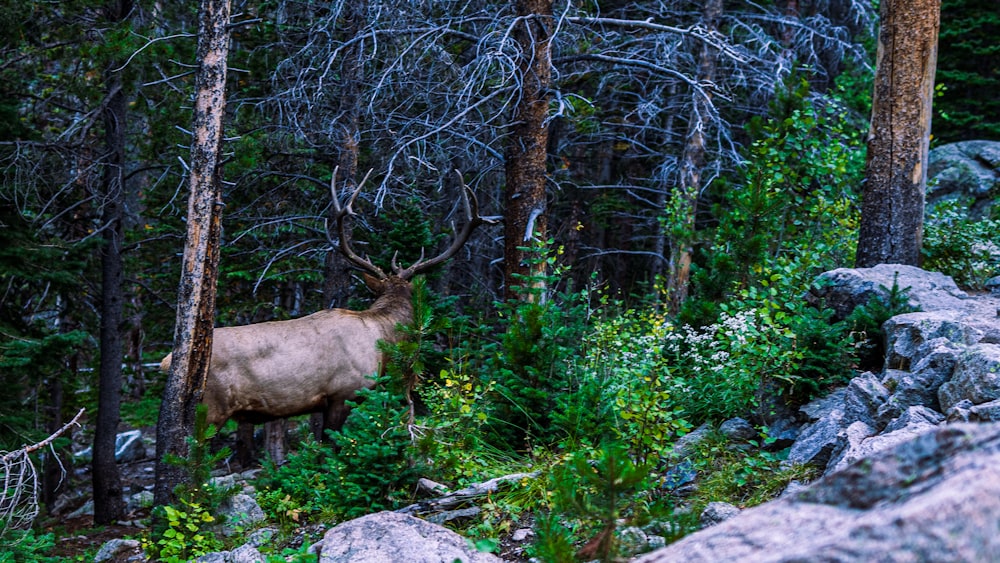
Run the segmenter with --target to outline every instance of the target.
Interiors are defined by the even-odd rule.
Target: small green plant
[[[620,443],[608,442],[603,444],[594,452],[581,451],[570,455],[564,463],[556,467],[552,474],[551,513],[540,516],[535,529],[537,539],[529,550],[532,555],[544,561],[570,561],[566,556],[574,551],[576,559],[587,560],[613,561],[620,554],[616,531],[623,525],[640,525],[645,523],[664,506],[656,502],[651,493],[653,486],[649,478],[651,465],[635,463],[629,456],[627,447]],[[571,551],[568,547],[580,544],[584,545]]]
[[[223,545],[210,528],[218,521],[216,514],[221,503],[236,492],[233,488],[217,486],[210,481],[212,468],[231,453],[226,447],[213,454],[210,447],[211,439],[216,435],[217,429],[207,423],[207,408],[199,403],[195,412],[194,436],[188,437],[188,457],[167,456],[166,462],[182,467],[187,475],[187,480],[176,488],[179,505],[157,507],[154,511],[154,524],[150,533],[142,542],[148,553],[157,555],[164,562],[182,561],[220,549]]]
[[[163,506],[163,514],[166,521],[166,527],[155,542],[155,550],[158,554],[158,559],[169,563],[187,561],[192,558],[222,549],[223,544],[208,527],[215,523],[216,519],[207,508],[199,503],[182,500],[183,509],[167,506]]]
[[[909,304],[909,288],[900,288],[898,284],[898,274],[895,274],[891,289],[880,285],[880,289],[886,295],[875,294],[870,297],[867,303],[855,307],[846,320],[855,344],[855,351],[860,369],[878,371],[882,369],[885,359],[885,337],[882,327],[885,322],[894,316],[919,310]],[[909,366],[889,366],[900,369],[905,369]]]

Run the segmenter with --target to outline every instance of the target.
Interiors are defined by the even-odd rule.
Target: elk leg
[[[244,470],[248,469],[254,460],[254,426],[251,422],[240,421],[237,426],[236,439],[236,459]]]
[[[315,412],[310,415],[309,426],[311,432],[314,438],[317,442],[322,442],[324,435],[325,421],[326,417],[324,412]]]
[[[285,461],[286,455],[288,448],[286,431],[287,429],[287,423],[286,419],[278,419],[265,423],[264,430],[265,449],[268,453],[272,462],[276,465],[282,465]]]
[[[339,431],[343,426],[350,411],[350,409],[342,398],[335,400],[331,400],[327,408],[324,429]]]

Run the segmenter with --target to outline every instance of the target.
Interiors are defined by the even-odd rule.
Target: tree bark
[[[856,267],[869,267],[882,263],[919,265],[922,235],[932,102],[940,15],[940,0],[883,0],[882,5],[871,123],[869,133],[865,183],[863,191]]]
[[[230,8],[230,0],[202,0],[199,12],[198,67],[196,79],[187,230],[178,295],[178,308],[172,361],[163,396],[157,428],[157,452],[154,504],[162,505],[174,502],[174,489],[185,478],[182,468],[165,462],[168,454],[184,458],[188,450],[186,437],[193,434],[196,406],[201,399],[211,356],[221,225],[222,202],[220,161],[223,138],[223,121],[226,104],[226,87]]]
[[[672,222],[676,225],[668,266],[667,292],[670,310],[676,313],[688,294],[698,198],[702,189],[702,173],[705,163],[705,130],[709,123],[709,115],[712,110],[711,85],[715,78],[717,50],[705,40],[701,47],[697,82],[703,87],[692,92],[692,108],[679,165],[679,185],[671,203]],[[723,7],[722,0],[706,0],[702,17],[702,24],[710,34],[717,30]]]
[[[514,36],[521,49],[519,75],[521,80],[517,103],[513,115],[512,134],[505,148],[505,174],[504,285],[506,299],[523,298],[531,300],[544,290],[545,265],[539,262],[529,263],[530,256],[522,248],[530,246],[535,238],[544,240],[547,234],[546,197],[546,162],[549,127],[546,122],[550,97],[551,65],[552,0],[515,0],[516,15],[519,19],[514,29]],[[515,286],[523,286],[527,283],[532,285],[531,291],[515,291]]]
[[[124,187],[125,145],[127,102],[120,73],[109,69],[105,72],[106,94],[103,117],[107,155],[104,160],[103,173],[104,198],[102,215],[103,243],[101,251],[102,268],[98,402],[92,461],[92,481],[94,500],[94,523],[100,525],[108,524],[124,517],[123,491],[120,474],[115,458],[116,440],[120,418],[122,378],[122,333],[124,286],[124,271],[122,253],[124,234],[123,222],[126,193]],[[119,22],[128,17],[132,7],[130,0],[114,1],[107,7],[106,14],[109,20]]]

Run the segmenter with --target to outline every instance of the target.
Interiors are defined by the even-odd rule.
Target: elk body
[[[433,258],[420,260],[407,268],[399,268],[393,259],[393,274],[388,274],[353,251],[344,218],[353,214],[351,206],[360,191],[363,181],[345,206],[341,206],[331,180],[339,242],[329,241],[354,265],[363,270],[366,284],[379,296],[370,308],[363,311],[329,309],[296,319],[214,329],[211,361],[202,398],[207,410],[207,423],[220,426],[229,419],[256,424],[306,413],[323,412],[325,428],[339,429],[349,413],[345,401],[354,399],[358,390],[373,386],[372,376],[381,369],[383,355],[378,348],[378,341],[393,343],[400,339],[396,326],[413,322],[411,277],[452,257],[465,243],[477,225],[490,221],[479,216],[477,203],[470,189],[461,184],[467,222],[446,251]],[[169,371],[172,356],[168,355],[161,363],[161,370]]]

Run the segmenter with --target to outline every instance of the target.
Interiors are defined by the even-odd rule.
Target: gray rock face
[[[738,516],[691,535],[671,545],[640,558],[636,563],[697,562],[783,562],[804,561],[845,562],[872,561],[923,561],[946,562],[993,561],[1000,559],[1000,534],[995,533],[1000,505],[1000,424],[986,423],[977,425],[959,424],[940,427],[829,475],[801,491],[741,512]]]
[[[869,426],[875,426],[875,421],[879,408],[889,398],[889,390],[880,382],[878,377],[870,372],[865,372],[859,376],[852,378],[847,387],[844,399],[844,422],[849,423],[860,421]]]
[[[719,427],[719,432],[731,441],[736,442],[744,442],[754,439],[758,437],[758,432],[749,422],[742,418],[737,417],[724,421]]]
[[[978,344],[967,349],[960,355],[951,380],[941,385],[938,395],[941,407],[946,410],[967,399],[974,405],[978,405],[1000,399],[1000,344]]]
[[[146,561],[145,554],[142,552],[139,540],[119,539],[113,539],[103,544],[94,558],[94,563],[116,562],[137,561]]]
[[[491,554],[478,552],[469,546],[466,539],[452,531],[411,516],[392,512],[380,512],[343,523],[329,530],[318,546],[320,563],[388,563],[395,562],[422,563],[452,563],[457,560],[466,563],[499,563],[500,559]]]
[[[927,346],[933,341],[961,346],[968,346],[979,342],[985,333],[969,320],[968,315],[964,310],[940,310],[929,312],[919,312],[897,315],[884,323],[883,330],[887,336],[888,342],[886,349],[886,368],[910,370],[922,358],[921,353],[928,353]]]
[[[957,199],[970,199],[970,216],[980,218],[988,215],[991,202],[1000,191],[1000,142],[976,140],[947,144],[931,150],[929,156],[928,176],[930,180],[926,197],[928,207],[942,200]]]
[[[731,504],[723,502],[710,502],[701,513],[699,519],[700,524],[704,527],[713,526],[738,515],[741,511],[739,508]]]
[[[262,521],[266,519],[264,512],[253,497],[244,493],[239,493],[225,500],[219,508],[220,513],[225,517],[225,526],[221,532],[227,536],[233,533],[232,526],[238,524],[245,527]]]
[[[792,464],[810,464],[824,466],[828,463],[840,443],[840,433],[845,426],[843,410],[835,409],[830,411],[822,418],[802,429],[797,440],[790,448],[786,462]]]

